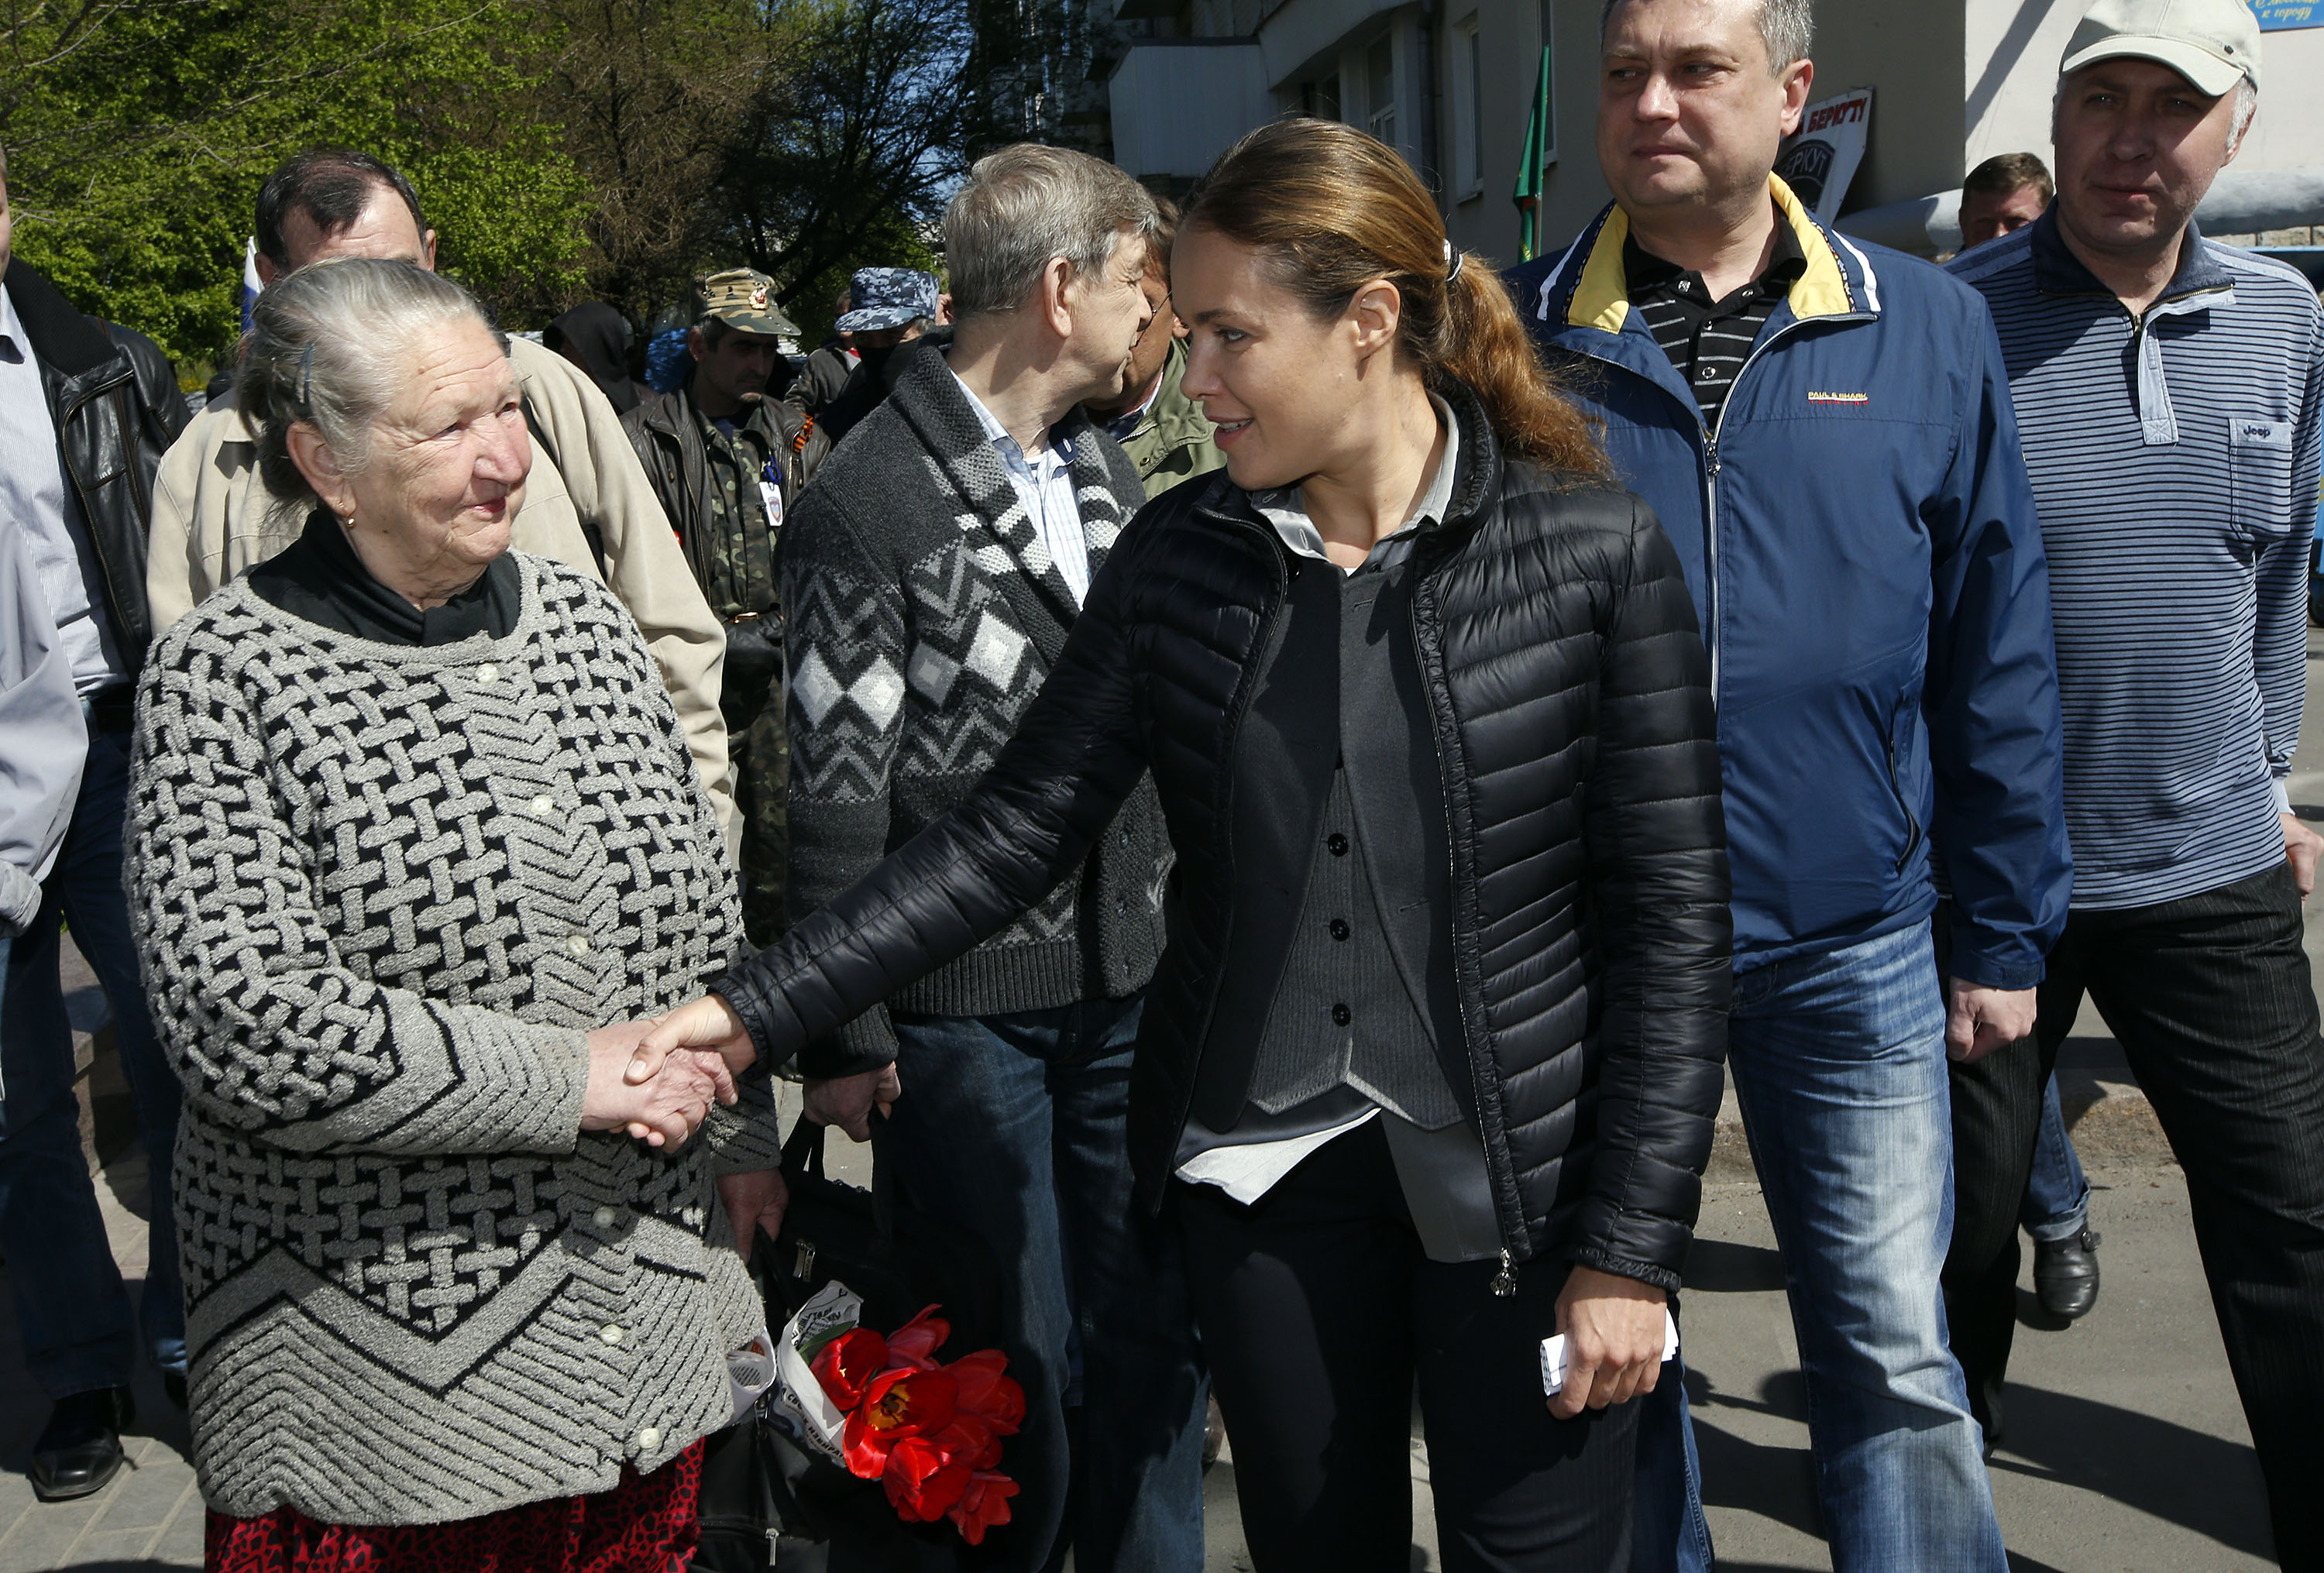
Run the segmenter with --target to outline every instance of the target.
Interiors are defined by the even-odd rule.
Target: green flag
[[[1535,259],[1539,246],[1539,225],[1544,170],[1554,136],[1551,116],[1551,49],[1545,44],[1542,51],[1530,115],[1512,198],[1519,211],[1519,261]]]

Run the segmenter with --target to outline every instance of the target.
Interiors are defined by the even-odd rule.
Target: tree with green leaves
[[[527,59],[543,47],[548,19],[470,0],[24,0],[0,20],[0,133],[17,212],[16,252],[86,308],[143,329],[189,371],[226,356],[236,336],[242,254],[259,183],[285,155],[327,142],[358,146],[405,169],[440,235],[440,263],[496,304],[536,310],[578,287],[587,190],[549,124],[506,110],[530,85]],[[518,39],[501,32],[511,15],[524,16]]]

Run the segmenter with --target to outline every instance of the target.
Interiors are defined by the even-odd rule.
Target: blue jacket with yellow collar
[[[1627,296],[1624,214],[1610,207],[1566,253],[1513,269],[1508,277],[1519,311],[1576,398],[1604,419],[1606,443],[1624,483],[1650,501],[1680,553],[1712,658],[1732,871],[1738,969],[1829,951],[1903,929],[1930,915],[1941,881],[1954,900],[1952,976],[1991,988],[2033,987],[2066,916],[2071,876],[2061,802],[2061,739],[2046,565],[1997,338],[1982,298],[1929,264],[1828,232],[1773,178],[1770,192],[1808,262],[1739,373],[1714,430]]]

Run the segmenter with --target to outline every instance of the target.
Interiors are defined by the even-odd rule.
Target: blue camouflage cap
[[[895,267],[871,267],[855,271],[850,284],[850,310],[836,319],[835,329],[841,332],[869,332],[899,327],[918,317],[935,317],[938,308],[938,281],[929,272]]]

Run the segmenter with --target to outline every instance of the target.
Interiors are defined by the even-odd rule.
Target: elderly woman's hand
[[[739,1095],[724,1060],[714,1052],[679,1051],[658,1061],[656,1074],[641,1083],[627,1077],[637,1045],[653,1022],[630,1022],[598,1029],[588,1035],[590,1064],[582,1119],[583,1130],[622,1129],[655,1146],[684,1145],[706,1117],[712,1102],[733,1105]]]

